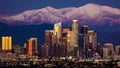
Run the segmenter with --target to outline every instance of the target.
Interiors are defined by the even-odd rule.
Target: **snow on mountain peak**
[[[50,6],[47,6],[46,9],[56,9]]]
[[[96,7],[100,6],[100,5],[92,3],[87,3],[89,4],[84,5],[84,7]]]
[[[99,23],[103,22],[102,23],[110,22],[109,23],[113,22],[111,23],[119,23],[120,25],[120,9],[110,7],[106,6],[102,6],[95,4],[90,3],[88,4],[87,4],[83,6],[76,8],[77,7],[72,7],[64,8],[56,9],[52,7],[48,6],[44,8],[36,10],[31,10],[25,11],[22,13],[16,15],[10,16],[0,16],[0,21],[5,21],[6,24],[11,24],[12,26],[12,23],[17,24],[23,22],[26,24],[34,24],[36,23],[33,23],[37,21],[38,23],[45,22],[55,23],[56,22],[66,22],[74,20],[72,19],[77,19],[79,22],[80,23],[82,22],[87,23],[91,21],[92,22]]]

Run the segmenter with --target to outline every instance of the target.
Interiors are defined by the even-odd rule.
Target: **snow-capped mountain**
[[[79,21],[79,24],[102,24],[106,23],[113,24],[113,23],[120,24],[120,9],[114,8],[107,6],[102,6],[95,4],[90,4],[92,3],[88,4],[87,4],[83,6],[77,7],[72,7],[64,8],[56,9],[49,6],[41,9],[34,10],[30,10],[22,12],[22,13],[10,16],[0,16],[0,21],[7,23],[5,24],[14,25],[24,25],[39,24],[47,22],[52,23],[62,22],[63,23],[69,23],[71,20],[76,19]]]

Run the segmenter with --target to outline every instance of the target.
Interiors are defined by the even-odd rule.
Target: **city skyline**
[[[35,37],[31,37],[25,41],[24,40],[23,46],[18,45],[20,44],[14,45],[12,41],[13,41],[13,37],[11,36],[2,36],[1,42],[2,40],[2,44],[1,48],[3,49],[1,51],[4,55],[4,53],[23,54],[27,55],[31,57],[31,56],[35,56],[39,55],[41,57],[47,57],[45,58],[52,57],[65,57],[70,56],[74,57],[89,58],[105,58],[112,57],[119,56],[119,45],[116,46],[111,43],[107,43],[107,42],[103,44],[99,43],[98,43],[97,39],[98,33],[97,35],[97,31],[93,30],[90,29],[88,25],[84,25],[82,26],[80,31],[78,31],[78,20],[73,20],[72,23],[71,28],[66,27],[62,27],[62,23],[56,23],[54,24],[54,28],[52,30],[48,30],[48,29],[44,31],[45,33],[45,42],[40,46],[39,47],[38,40],[40,38]]]
[[[20,46],[19,44],[16,45],[12,44],[12,36],[2,36],[2,49],[0,49],[0,67],[6,66],[7,67],[54,67],[58,68],[59,64],[61,63],[61,61],[65,63],[63,64],[62,64],[59,66],[63,65],[64,68],[64,65],[68,67],[68,66],[70,67],[85,67],[85,66],[90,67],[104,67],[102,66],[108,67],[112,67],[109,65],[111,65],[116,68],[119,67],[120,53],[120,45],[118,45],[116,46],[111,43],[104,43],[106,44],[97,43],[97,35],[98,37],[97,31],[93,30],[90,29],[88,25],[83,25],[80,30],[79,32],[78,29],[78,20],[73,20],[72,23],[71,28],[67,27],[62,27],[62,24],[60,23],[55,23],[52,30],[50,29],[45,30],[45,43],[40,46],[39,47],[38,40],[40,38],[35,37],[31,37],[25,41],[24,46]],[[67,63],[71,63],[72,61],[72,63],[71,66],[70,65],[66,65]],[[82,66],[82,63],[86,63],[88,64],[83,64]],[[73,64],[77,64],[74,66],[72,66]],[[91,65],[89,66],[89,62]],[[58,64],[55,63],[57,62]],[[42,61],[42,65],[41,63]]]
[[[21,68],[25,67],[30,68],[84,68],[119,68],[120,66],[120,0],[11,0],[0,0],[0,68],[3,67],[12,68],[10,67],[17,68]]]

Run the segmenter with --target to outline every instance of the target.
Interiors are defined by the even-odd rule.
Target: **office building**
[[[73,20],[72,27],[72,31],[65,30],[67,31],[63,30],[65,31],[63,32],[67,32],[67,55],[70,56],[77,56],[77,51],[79,50],[78,47],[79,47],[78,44],[78,25],[77,20]]]
[[[37,38],[29,38],[31,39],[27,40],[27,51],[28,55],[33,56],[33,55],[37,55],[38,51],[37,50]]]
[[[87,50],[86,54],[88,54],[86,56],[90,58],[92,58],[94,56],[92,55],[96,53],[97,45],[97,35],[95,31],[93,30],[88,30],[86,37],[85,41],[86,40],[85,44],[86,42],[86,52]]]
[[[45,30],[45,43],[48,47],[49,45],[50,50],[49,48],[49,56],[52,56],[53,54],[53,49],[52,42],[52,38],[54,31],[52,30]]]
[[[71,36],[73,40],[72,41],[74,48],[74,56],[77,57],[79,51],[78,38],[78,33],[79,35],[78,30],[78,22],[77,24],[78,21],[77,20],[73,20],[72,27],[72,35]]]
[[[50,47],[48,45],[44,44],[45,45],[41,45],[41,56],[44,58],[48,58],[49,57],[49,53],[50,49],[49,51]]]
[[[96,52],[97,46],[97,33],[93,30],[89,30],[87,25],[83,25],[81,28],[79,36],[79,44],[81,48],[83,56],[83,57],[88,58],[89,58],[93,57],[93,53],[94,55],[97,51]]]
[[[67,35],[67,52],[69,56],[73,56],[74,54],[74,43],[73,42],[74,40],[72,36],[75,35],[71,32],[73,31],[69,31]]]
[[[61,38],[62,31],[62,27],[61,23],[57,23],[55,24],[54,25],[54,35],[56,35],[58,39]]]
[[[77,20],[73,20],[72,27],[72,31],[73,35],[71,35],[73,38],[73,42],[72,42],[74,46],[74,47],[78,47],[78,25]]]
[[[58,39],[56,35],[53,35],[52,38],[52,56],[56,55],[55,54],[55,45],[58,41]]]
[[[67,37],[64,37],[60,39],[60,54],[63,58],[64,57],[67,55]]]
[[[88,26],[87,25],[83,25],[81,28],[81,29],[80,33],[83,34],[87,34],[88,30]]]
[[[88,30],[89,30],[87,25],[83,25],[81,28],[79,36],[79,45],[81,49],[82,56],[85,58],[89,57],[88,56],[87,53],[88,55],[88,37],[87,33],[88,35]]]
[[[26,47],[21,47],[21,54],[22,54],[26,55],[27,53],[28,52]]]
[[[12,37],[10,36],[2,36],[2,52],[9,53],[7,52],[11,52],[12,46]]]
[[[67,37],[67,35],[70,30],[70,28],[63,28],[62,34],[62,38],[65,37]]]
[[[69,30],[70,32],[70,28],[63,28],[63,32],[62,30],[63,33],[68,33]]]
[[[118,56],[120,56],[120,45],[116,45],[118,46],[115,46],[115,54]]]
[[[104,46],[104,48],[108,48],[109,54],[107,55],[112,56],[114,53],[114,48],[113,44],[109,43],[105,43]]]
[[[21,47],[18,45],[14,45],[12,49],[13,49],[13,53],[17,54],[21,54]]]
[[[107,48],[103,48],[103,58],[109,58],[109,49]]]
[[[92,30],[88,30],[88,34],[87,32],[88,38],[88,45],[89,49],[91,49],[96,50],[97,46],[97,36],[96,32]]]
[[[96,52],[101,56],[99,57],[103,57],[103,45],[99,43],[98,42]]]

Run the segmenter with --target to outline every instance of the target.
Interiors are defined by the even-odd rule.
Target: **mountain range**
[[[17,44],[24,45],[22,44],[26,42],[26,40],[32,37],[34,37],[38,38],[38,42],[41,44],[43,44],[45,40],[45,30],[53,30],[54,24],[55,23],[62,22],[62,27],[71,27],[72,25],[72,20],[76,19],[78,20],[79,28],[79,32],[82,25],[88,25],[89,27],[89,29],[95,30],[97,33],[98,42],[103,43],[112,43],[116,45],[119,45],[120,43],[120,10],[119,8],[115,8],[107,6],[103,6],[91,3],[78,7],[73,7],[61,8],[57,9],[49,6],[44,8],[32,10],[28,10],[18,14],[8,14],[4,15],[0,14],[0,37],[7,35],[9,35],[13,37],[13,44]],[[0,38],[0,42],[1,44],[1,40]]]
[[[120,9],[116,8],[114,8],[107,6],[103,6],[91,3],[78,7],[71,7],[56,9],[52,7],[49,6],[44,8],[33,10],[28,10],[18,14],[12,15],[1,15],[0,17],[0,21],[6,24],[11,25],[36,25],[46,23],[54,23],[61,22],[67,24],[68,24],[74,19],[78,20],[79,24],[89,24],[96,25],[107,24],[105,23],[110,24],[119,24],[120,26]]]

